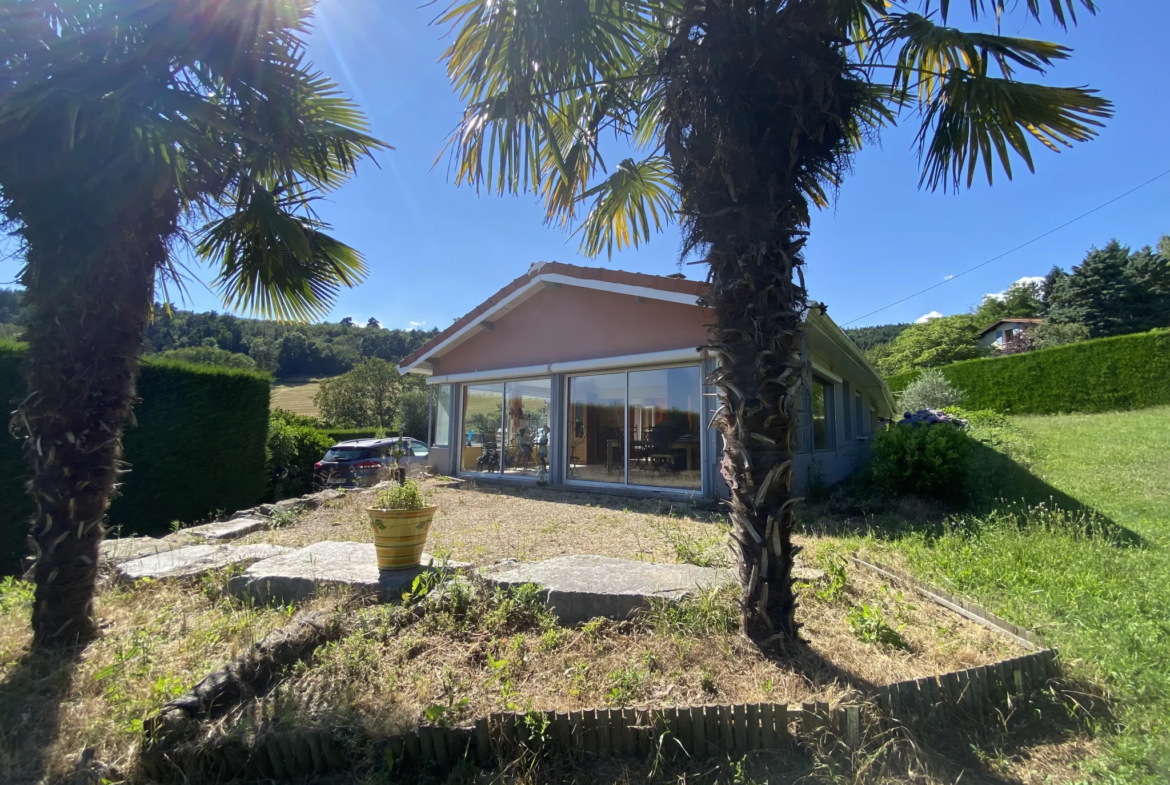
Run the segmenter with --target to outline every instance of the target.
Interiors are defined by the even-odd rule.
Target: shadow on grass
[[[915,497],[884,496],[855,476],[833,488],[827,499],[807,504],[799,515],[801,528],[807,533],[825,535],[848,535],[871,534],[880,538],[894,540],[916,534],[938,537],[956,530],[975,534],[991,519],[1022,529],[1041,528],[1089,537],[1115,547],[1146,547],[1146,541],[1140,534],[1119,524],[1103,513],[1055,487],[1009,456],[984,443],[975,441],[969,459],[969,472],[963,491],[963,503],[949,503]]]
[[[0,685],[0,769],[6,782],[39,782],[52,780],[46,756],[57,737],[62,702],[69,691],[82,648],[68,653],[27,652],[8,672]]]

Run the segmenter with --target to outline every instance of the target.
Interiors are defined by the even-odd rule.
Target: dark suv
[[[425,443],[409,437],[402,438],[366,439],[341,442],[330,448],[325,455],[314,467],[314,486],[320,488],[341,486],[348,487],[369,487],[390,477],[390,470],[394,463],[393,452],[401,440],[404,454],[398,462],[407,471],[412,464],[425,463],[430,451]]]

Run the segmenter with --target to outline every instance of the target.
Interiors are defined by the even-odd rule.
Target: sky
[[[1072,59],[1057,65],[1043,81],[1050,84],[1094,87],[1116,104],[1116,113],[1096,140],[1056,154],[1034,147],[1035,175],[1018,161],[1013,182],[998,174],[993,187],[978,179],[973,190],[947,194],[919,190],[912,117],[859,154],[832,207],[815,215],[806,256],[809,291],[843,327],[914,321],[925,315],[963,312],[1022,277],[1043,275],[1054,265],[1077,265],[1090,247],[1116,239],[1139,248],[1170,232],[1170,176],[967,275],[961,274],[1097,207],[1170,168],[1170,71],[1165,64],[1165,31],[1170,28],[1170,4],[1160,0],[1101,0],[1099,13],[1067,32],[1008,17],[1003,33],[1058,41],[1075,49]],[[446,31],[430,24],[444,5],[421,5],[415,0],[321,0],[309,57],[367,111],[375,135],[395,147],[360,166],[356,178],[317,206],[337,237],[364,253],[371,271],[363,285],[342,292],[328,320],[377,318],[385,327],[445,327],[538,261],[559,261],[656,274],[682,273],[701,279],[706,268],[679,264],[679,232],[672,226],[640,249],[591,260],[577,253],[577,240],[558,226],[544,226],[542,209],[532,195],[502,197],[455,185],[442,154],[446,139],[457,123],[462,109],[440,62]],[[205,286],[215,277],[210,268],[196,266],[184,308],[225,311],[220,297]],[[0,261],[0,283],[14,280],[19,260]],[[870,313],[936,283],[942,286],[877,313]]]

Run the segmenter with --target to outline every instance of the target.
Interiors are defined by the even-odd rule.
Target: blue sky
[[[553,260],[659,274],[678,272],[679,233],[672,227],[638,251],[588,261],[577,254],[577,242],[559,228],[543,226],[541,209],[532,196],[500,197],[453,185],[444,159],[432,168],[461,112],[440,62],[444,31],[428,24],[442,6],[419,6],[416,0],[323,0],[310,50],[313,60],[366,109],[376,135],[396,147],[361,167],[356,178],[319,207],[322,217],[334,225],[336,235],[365,253],[371,274],[361,287],[343,292],[329,319],[376,317],[388,327],[445,326],[539,260]],[[883,134],[880,145],[862,152],[832,208],[814,217],[806,273],[813,298],[828,303],[830,315],[843,324],[1001,253],[1091,209],[1170,168],[1170,69],[1166,68],[1165,30],[1170,29],[1170,4],[1160,0],[1102,0],[1100,13],[1068,32],[1009,19],[1004,33],[1057,40],[1076,49],[1073,58],[1047,76],[1049,84],[1092,85],[1116,103],[1117,114],[1096,140],[1057,155],[1036,149],[1037,174],[1019,164],[1014,182],[1001,178],[957,194],[919,192],[911,122]],[[957,313],[1024,276],[1043,275],[1054,263],[1070,268],[1090,247],[1115,237],[1134,246],[1149,244],[1170,230],[1170,177],[1164,179],[1031,246],[855,325],[910,321],[928,312]],[[192,281],[188,308],[224,310],[218,296]],[[18,264],[0,261],[0,280],[12,281]],[[682,267],[688,277],[702,277],[702,267]],[[207,268],[194,268],[208,282],[213,276]]]

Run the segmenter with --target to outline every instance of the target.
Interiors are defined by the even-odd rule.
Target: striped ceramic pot
[[[375,508],[367,508],[373,530],[379,570],[404,570],[419,566],[428,534],[437,506],[429,506],[421,509],[407,510],[390,510]]]

